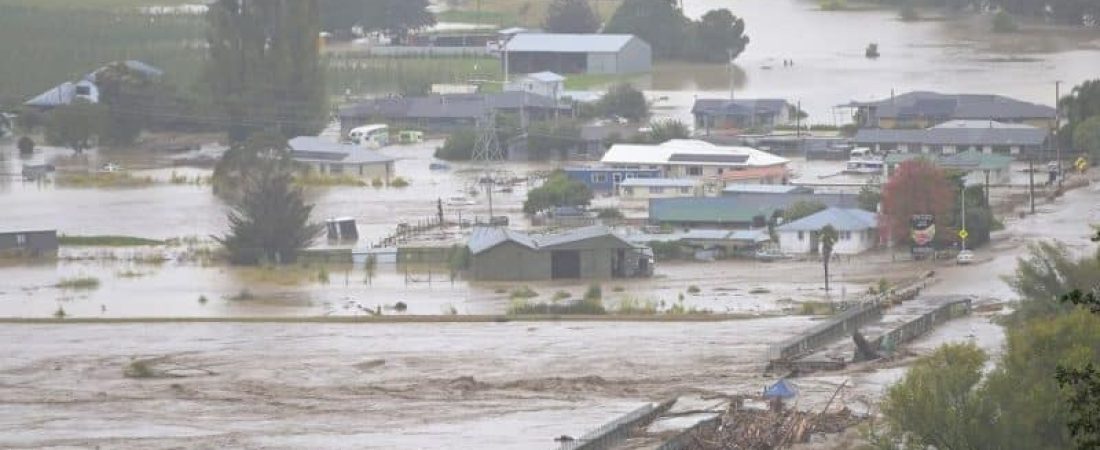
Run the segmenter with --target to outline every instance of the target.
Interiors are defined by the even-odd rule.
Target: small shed
[[[56,230],[35,230],[31,231],[22,231],[0,232],[0,256],[29,256],[36,257],[56,254],[59,246],[59,242]]]
[[[316,137],[301,136],[292,139],[288,142],[291,152],[291,156],[295,161],[308,167],[320,174],[338,176],[347,175],[367,179],[378,179],[389,180],[393,173],[395,159],[376,151],[357,146],[332,142]]]
[[[536,235],[501,227],[479,227],[475,229],[468,242],[471,258],[470,274],[472,279],[483,281],[528,281],[589,278],[598,279],[648,276],[652,274],[652,254],[648,247],[633,244],[620,237],[604,226],[591,226],[572,230],[560,234]]]

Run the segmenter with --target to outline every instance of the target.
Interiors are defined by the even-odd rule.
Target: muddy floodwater
[[[851,120],[849,115],[832,107],[853,100],[880,99],[912,90],[931,90],[943,92],[1000,94],[1042,104],[1054,104],[1054,81],[1061,80],[1065,89],[1100,74],[1100,29],[1034,28],[1025,26],[1023,33],[991,34],[990,16],[942,17],[939,11],[927,11],[928,20],[911,23],[901,22],[895,9],[863,11],[821,11],[816,0],[685,0],[683,4],[686,15],[696,17],[713,8],[727,8],[744,19],[751,42],[735,62],[733,73],[734,96],[742,98],[782,98],[801,103],[813,123],[842,124]],[[730,69],[724,66],[684,66],[680,64],[659,64],[653,74],[638,80],[651,91],[651,96],[669,98],[657,104],[659,113],[689,121],[691,105],[695,97],[729,97],[731,84]],[[869,43],[877,43],[882,57],[873,60],[863,57]],[[795,62],[792,67],[783,67],[784,59]]]

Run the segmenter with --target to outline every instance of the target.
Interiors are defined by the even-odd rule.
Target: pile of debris
[[[730,404],[728,409],[722,416],[696,427],[681,439],[681,449],[690,450],[758,450],[784,448],[794,444],[808,442],[814,434],[840,433],[849,428],[860,423],[865,419],[854,415],[847,407],[835,412],[820,413],[800,411],[785,407],[780,403],[773,403],[772,408],[766,410],[745,408],[742,400],[738,399]]]

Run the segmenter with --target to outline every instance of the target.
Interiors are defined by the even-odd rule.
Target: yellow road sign
[[[963,229],[958,232],[958,235],[960,238],[966,240],[969,235],[968,231],[964,229]]]
[[[1088,164],[1087,160],[1083,157],[1079,157],[1075,162],[1074,166],[1080,171],[1084,171],[1087,167]]]

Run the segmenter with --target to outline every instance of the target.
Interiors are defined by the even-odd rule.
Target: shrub
[[[672,260],[681,258],[684,255],[681,247],[677,242],[650,241],[648,244],[652,250],[655,258],[659,261]]]
[[[692,294],[698,294],[702,291],[701,290],[698,286],[692,285],[687,288],[687,293]]]
[[[384,186],[384,181],[380,178],[374,178],[371,182],[371,186],[375,188],[380,188]]]
[[[394,306],[394,310],[398,312],[403,312],[407,311],[408,307],[406,303],[401,301],[398,301]]]
[[[75,277],[73,278],[64,278],[57,283],[56,287],[63,289],[74,290],[93,290],[98,288],[100,284],[99,278],[91,277]]]
[[[330,280],[329,274],[326,268],[323,266],[318,270],[317,277],[318,282],[324,284],[328,284]]]
[[[586,301],[598,301],[602,299],[602,287],[598,284],[593,284],[588,287],[585,293],[583,299]]]
[[[601,315],[607,312],[600,300],[583,300],[564,303],[533,303],[520,299],[515,299],[509,307],[508,314],[513,315],[528,315],[545,314],[568,315]]]
[[[198,299],[198,303],[202,304],[206,304],[208,302],[208,298],[204,295],[200,295]]]
[[[571,296],[570,292],[564,291],[558,291],[552,297],[554,301],[558,301],[570,298]]]
[[[58,319],[62,319],[66,317],[67,316],[66,312],[63,308],[60,305],[53,315],[54,317]]]
[[[155,378],[156,373],[151,366],[149,360],[133,359],[123,370],[123,375],[128,378],[137,378],[141,379],[148,378]]]
[[[516,299],[525,299],[537,297],[539,294],[528,286],[523,286],[520,288],[515,289],[510,293],[511,298]]]
[[[657,304],[651,300],[640,300],[632,297],[628,297],[620,300],[618,307],[616,311],[620,314],[625,314],[648,315],[657,313]]]
[[[390,183],[390,187],[403,188],[409,186],[410,182],[402,177],[395,177]]]
[[[769,289],[760,287],[759,287],[751,289],[748,293],[751,294],[767,294],[771,292]]]
[[[597,217],[600,219],[623,219],[624,215],[619,209],[615,208],[602,208],[597,210],[598,212]]]
[[[1009,33],[1018,31],[1018,26],[1014,18],[1008,13],[1002,10],[994,14],[992,21],[992,28],[995,33]]]

